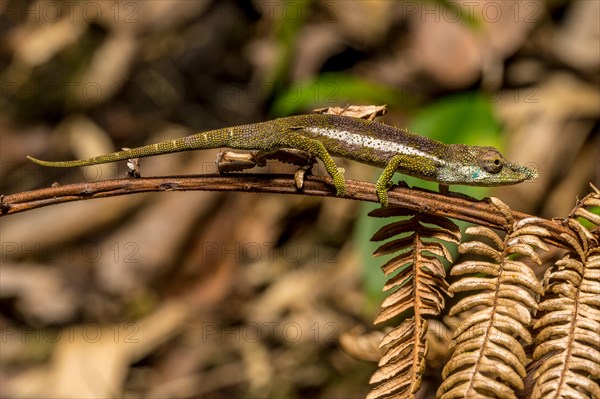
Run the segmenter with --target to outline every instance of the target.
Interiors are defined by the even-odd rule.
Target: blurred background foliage
[[[0,124],[1,192],[5,194],[52,185],[123,177],[124,165],[108,165],[70,170],[48,170],[26,162],[26,154],[50,160],[81,158],[211,129],[348,104],[387,104],[389,111],[382,121],[445,141],[498,146],[510,160],[538,165],[539,181],[495,190],[468,189],[472,196],[497,195],[516,209],[546,217],[565,216],[590,181],[599,183],[600,45],[600,1],[370,1],[366,0],[244,1],[43,1],[1,0],[0,53],[1,103]],[[353,358],[340,348],[338,338],[358,327],[370,330],[380,302],[383,277],[368,240],[379,223],[365,217],[372,207],[345,200],[289,196],[192,192],[139,195],[67,204],[1,219],[2,263],[0,270],[0,396],[16,398],[44,397],[219,398],[223,397],[360,398],[369,390],[368,380],[376,364]],[[141,160],[143,176],[214,173],[217,150],[169,155]],[[376,169],[340,160],[348,178],[375,181]],[[440,377],[433,367],[418,397],[431,398]],[[260,171],[294,173],[294,167],[272,163]],[[429,187],[422,181],[401,178],[411,185]]]

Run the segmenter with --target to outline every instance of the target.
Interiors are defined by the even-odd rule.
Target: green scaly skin
[[[338,196],[344,196],[346,187],[344,177],[331,156],[337,156],[379,167],[384,169],[377,182],[377,195],[382,205],[386,206],[388,202],[387,194],[393,174],[397,172],[446,185],[494,186],[515,184],[537,178],[538,173],[535,169],[507,162],[496,148],[490,147],[471,146],[460,144],[447,144],[381,123],[340,115],[310,114],[282,118],[269,121],[213,130],[167,141],[82,160],[51,162],[28,157],[32,161],[43,166],[56,167],[78,167],[184,151],[227,147],[235,149],[270,151],[283,148],[301,150],[322,161],[336,188]]]

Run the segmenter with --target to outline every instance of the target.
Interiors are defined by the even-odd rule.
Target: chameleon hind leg
[[[345,194],[346,188],[344,176],[325,147],[320,141],[307,137],[296,131],[291,131],[279,140],[282,147],[288,147],[304,151],[313,157],[320,159],[323,163],[326,170],[333,180],[334,185],[336,188],[336,196],[342,196]]]
[[[415,175],[416,174],[422,177],[435,177],[437,169],[434,161],[426,158],[412,155],[394,155],[385,167],[376,184],[376,190],[379,201],[384,207],[388,205],[388,192],[391,186],[391,180],[395,172],[403,170],[413,172],[409,174]]]

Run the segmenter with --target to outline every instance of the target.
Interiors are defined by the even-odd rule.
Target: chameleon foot
[[[387,207],[388,205],[388,196],[387,189],[380,190],[378,187],[377,192],[377,194],[379,201],[383,207]]]
[[[345,195],[346,189],[344,174],[345,173],[345,169],[340,167],[336,167],[338,173],[334,176],[333,177],[334,184],[336,188],[336,196],[342,197]]]

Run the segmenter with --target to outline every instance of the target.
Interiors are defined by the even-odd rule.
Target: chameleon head
[[[448,184],[457,184],[479,186],[495,186],[516,184],[528,180],[532,180],[538,178],[538,172],[536,169],[508,162],[495,147],[468,146],[459,144],[453,146],[452,151],[456,154],[451,159],[460,160],[454,165],[449,165],[452,171],[449,175],[449,180]]]

